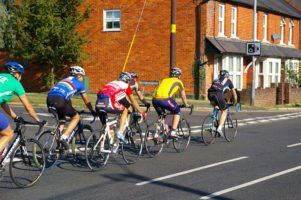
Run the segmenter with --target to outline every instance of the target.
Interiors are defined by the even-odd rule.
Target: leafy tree
[[[4,33],[6,32],[6,28],[8,23],[8,16],[5,5],[1,2],[0,3],[0,49],[3,49],[5,46]]]
[[[84,55],[82,47],[86,40],[76,29],[79,24],[89,17],[89,9],[79,9],[83,4],[82,0],[21,0],[16,3],[8,5],[10,12],[13,35],[8,38],[15,37],[15,39],[8,39],[9,50],[14,57],[36,62],[42,65],[43,69],[48,76],[46,76],[46,83],[48,87],[54,85],[55,71],[56,71],[65,67],[71,63],[80,63]]]

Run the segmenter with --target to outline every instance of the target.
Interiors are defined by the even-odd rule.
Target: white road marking
[[[301,143],[297,143],[295,144],[287,145],[287,148],[295,147],[296,146],[300,146],[301,144]]]
[[[237,190],[245,187],[259,183],[276,177],[290,173],[301,169],[301,165],[299,166],[282,171],[271,175],[260,178],[255,180],[238,185],[233,187],[216,192],[206,196],[201,197],[200,199],[205,200],[213,198],[217,196]]]
[[[187,174],[198,171],[209,168],[232,162],[233,162],[248,158],[247,156],[242,156],[244,157],[240,157],[224,161],[208,165],[197,168],[192,169],[177,173],[153,179],[152,179],[148,181],[141,182],[136,184],[136,186],[140,186],[148,184],[155,182],[161,181],[167,179],[168,179],[179,176]]]

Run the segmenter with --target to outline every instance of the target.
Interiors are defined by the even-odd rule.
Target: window
[[[258,72],[258,82],[257,87],[262,88],[264,87],[264,81],[263,66],[263,62],[260,62],[259,65],[259,70],[257,70]]]
[[[241,56],[224,56],[216,55],[215,57],[214,74],[214,78],[218,78],[219,72],[222,69],[228,70],[229,72],[229,78],[233,83],[234,87],[240,90],[242,89],[243,77],[243,57]]]
[[[266,42],[267,40],[267,35],[268,21],[268,15],[265,13],[263,16],[263,41]]]
[[[121,14],[120,10],[104,10],[103,13],[103,30],[106,31],[120,31],[121,29]]]
[[[293,20],[290,20],[289,27],[289,40],[288,44],[291,45],[293,45],[293,29],[294,25]]]
[[[219,26],[218,31],[219,29],[218,35],[220,36],[224,36],[224,26],[225,10],[225,5],[223,4],[219,4]]]
[[[231,37],[237,37],[237,7],[232,6],[234,7],[232,7],[231,20]]]
[[[300,64],[299,60],[286,60],[285,63],[285,69],[286,73],[285,77],[285,81],[289,83],[296,84],[297,84],[297,83],[299,76],[299,64]]]
[[[280,70],[281,59],[275,59],[269,58],[271,59],[268,59],[264,62],[268,63],[268,69],[266,74],[264,75],[267,75],[267,82],[266,87],[271,87],[271,83],[276,83],[276,84],[280,82],[280,74],[281,68]]]
[[[281,28],[280,43],[280,44],[284,44],[284,43],[285,33],[284,35],[285,31],[285,27],[286,23],[284,18],[282,16],[280,24]]]

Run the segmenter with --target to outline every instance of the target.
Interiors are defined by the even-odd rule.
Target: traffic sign
[[[261,54],[261,43],[259,42],[248,42],[247,44],[246,53],[247,55],[252,56],[260,56]]]

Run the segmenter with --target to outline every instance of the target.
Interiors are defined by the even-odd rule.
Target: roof
[[[215,53],[220,53],[235,54],[246,55],[246,44],[247,42],[235,39],[228,39],[211,37],[207,37],[206,40],[206,54]],[[301,51],[295,48],[288,47],[284,47],[272,44],[266,44],[262,43],[261,46],[261,56],[264,57],[282,58],[287,59],[301,59]]]
[[[291,4],[284,0],[257,0],[257,9],[266,11],[270,11],[284,15],[292,17],[301,19],[301,12],[296,8],[292,5],[300,6],[301,5],[301,1],[299,0],[292,0],[290,1],[294,4]],[[224,2],[231,2],[239,4],[241,4],[254,7],[254,0],[229,0]]]

